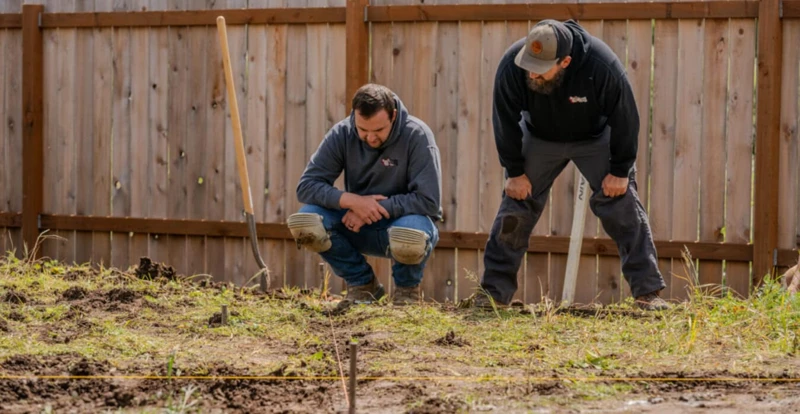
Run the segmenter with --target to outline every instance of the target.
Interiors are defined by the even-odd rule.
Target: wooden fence
[[[446,5],[444,0],[414,7],[412,2],[365,0],[218,0],[210,2],[144,0],[121,2],[49,1],[42,7],[15,0],[0,7],[0,49],[3,57],[0,96],[4,125],[0,132],[0,247],[4,251],[32,242],[41,229],[64,239],[44,242],[42,255],[70,262],[92,262],[126,268],[145,256],[171,264],[184,274],[205,274],[244,285],[257,270],[246,238],[214,18],[221,12],[228,17],[230,44],[262,252],[278,284],[312,287],[321,285],[320,257],[295,248],[283,223],[299,206],[293,191],[306,164],[328,127],[346,115],[351,92],[367,79],[388,85],[433,129],[442,155],[444,220],[441,241],[427,267],[423,283],[426,295],[440,301],[470,295],[482,271],[482,250],[499,203],[503,182],[490,124],[492,80],[501,53],[539,18],[573,18],[610,45],[628,70],[641,115],[638,173],[639,194],[649,213],[670,298],[685,299],[687,282],[681,252],[685,245],[699,262],[700,283],[722,284],[743,295],[767,272],[796,261],[800,232],[798,118],[800,2],[775,2],[616,3]],[[573,210],[575,170],[571,165],[556,181],[520,272],[517,298],[533,303],[545,296],[560,298]],[[576,301],[607,303],[623,300],[630,292],[620,273],[616,247],[588,212]],[[391,287],[389,260],[370,259],[383,283]],[[332,277],[333,291],[343,288],[340,279]],[[757,17],[774,25],[757,25]]]

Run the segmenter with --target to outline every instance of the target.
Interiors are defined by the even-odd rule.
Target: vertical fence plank
[[[128,144],[130,164],[130,214],[134,217],[149,217],[149,207],[151,202],[148,196],[148,172],[154,163],[149,154],[149,70],[144,68],[149,68],[149,29],[136,28],[131,30],[131,88],[130,92],[131,112],[131,136]],[[127,266],[138,264],[140,257],[149,257],[149,238],[147,234],[132,232],[129,238],[129,256]],[[133,10],[141,10],[141,4],[134,3]]]
[[[677,98],[676,133],[674,156],[674,181],[672,206],[673,222],[672,238],[677,240],[692,241],[697,240],[698,223],[697,210],[699,199],[700,149],[697,133],[698,126],[702,124],[702,102],[703,80],[702,63],[696,58],[703,55],[703,21],[694,19],[681,19],[678,23],[678,40],[679,46],[678,67],[686,67],[690,65],[699,70],[690,71],[678,70]],[[671,286],[671,298],[681,300],[687,298],[688,293],[687,289],[694,283],[694,276],[684,268],[684,263],[675,259],[673,263],[673,278]]]
[[[411,108],[411,114],[426,123],[435,134],[440,109],[436,105],[436,57],[438,50],[438,23],[432,22],[423,22],[417,24],[415,28],[416,34],[412,48],[412,56],[416,65],[413,80],[414,95],[405,97]],[[454,266],[454,250],[442,249],[433,253],[426,264],[422,282],[422,288],[425,299],[443,302],[448,298],[452,301],[452,280],[449,286],[446,281],[453,275],[445,269],[447,265]],[[438,147],[438,138],[434,135]]]
[[[43,63],[44,67],[43,86],[43,121],[44,125],[43,138],[43,193],[42,212],[51,214],[55,213],[58,191],[55,185],[59,168],[58,160],[53,158],[53,148],[57,147],[58,95],[58,76],[59,68],[57,54],[59,37],[56,29],[44,30]],[[57,257],[58,243],[48,239],[41,244],[41,256],[52,259]],[[55,235],[55,231],[47,231],[47,235]]]
[[[276,25],[268,27],[269,45],[269,56],[267,60],[268,73],[267,80],[268,89],[267,100],[268,146],[268,194],[266,212],[265,216],[268,222],[285,222],[288,216],[286,209],[288,199],[296,196],[288,186],[284,176],[287,163],[286,157],[287,153],[286,120],[285,112],[286,100],[287,56],[287,25]],[[285,251],[295,247],[294,241],[267,241],[267,263],[273,275],[273,284],[282,286],[285,282],[286,270],[286,258]],[[342,279],[334,277],[340,284]]]
[[[93,131],[93,77],[85,75],[92,72],[94,63],[93,54],[93,43],[94,37],[93,28],[77,30],[76,47],[75,51],[77,68],[75,74],[75,101],[81,103],[75,116],[75,165],[76,169],[75,178],[75,214],[80,215],[92,215],[93,186],[86,183],[91,183],[93,175],[93,147],[95,138]],[[91,261],[93,232],[75,232],[75,263],[87,263]],[[75,11],[94,11],[93,3],[77,2]]]
[[[479,196],[480,187],[479,176],[475,172],[475,167],[480,161],[480,153],[474,149],[479,148],[480,138],[480,109],[481,65],[480,54],[476,53],[482,41],[482,22],[461,22],[459,28],[459,55],[458,96],[459,108],[458,129],[458,163],[457,167],[458,187],[456,226],[460,231],[475,232],[480,228],[479,215]],[[459,249],[458,254],[457,298],[465,298],[474,293],[481,276],[478,272],[482,259],[477,250]]]
[[[676,127],[676,102],[678,59],[678,21],[666,20],[655,22],[653,105],[650,193],[650,217],[654,240],[672,240],[672,220],[671,207],[673,199],[673,167]],[[672,281],[672,259],[659,259],[659,268],[667,286],[661,294],[666,298],[670,296]]]
[[[781,0],[761,0],[759,4],[757,47],[757,65],[758,71],[756,116],[757,120],[755,151],[753,250],[753,287],[758,287],[764,277],[774,273],[773,262],[773,251],[777,246],[778,238],[779,188],[780,114],[781,93],[782,43]]]
[[[289,25],[287,32],[287,68],[292,68],[287,74],[286,84],[287,88],[286,124],[287,146],[287,164],[286,181],[287,193],[293,194],[304,169],[308,162],[306,146],[306,138],[307,106],[308,100],[306,83],[308,66],[306,53],[300,53],[296,51],[306,51],[308,46],[307,39],[307,31],[305,25]],[[303,286],[305,282],[305,249],[290,248],[286,250],[287,266],[287,284],[294,286]],[[298,211],[300,204],[295,196],[287,197],[287,214],[292,214]],[[306,0],[297,1],[296,7],[305,7]]]
[[[23,65],[22,92],[24,121],[23,136],[23,172],[32,179],[24,181],[23,192],[23,214],[22,231],[25,245],[20,250],[33,249],[39,232],[38,225],[38,214],[43,210],[44,144],[45,107],[43,101],[45,89],[44,66],[44,52],[49,49],[45,40],[43,32],[38,28],[38,16],[43,10],[42,6],[26,5],[23,9],[23,50],[22,55]]]
[[[702,130],[700,149],[701,168],[700,175],[700,241],[711,242],[722,242],[722,231],[724,220],[725,152],[724,154],[728,71],[728,34],[729,26],[728,19],[705,19],[704,60]],[[722,284],[722,261],[700,260],[699,267],[699,284],[718,286]]]
[[[158,218],[168,218],[169,180],[168,176],[170,159],[169,152],[169,138],[168,81],[171,70],[170,53],[170,28],[153,27],[148,29],[148,109],[147,128],[148,156],[149,162],[147,171],[146,198],[148,203],[147,212],[149,217]],[[150,258],[158,262],[165,262],[169,261],[168,250],[168,237],[154,233],[148,235],[148,251]],[[157,0],[151,0],[149,10],[160,10],[168,7],[165,2]],[[209,148],[208,152],[215,152]]]
[[[58,109],[56,129],[58,134],[55,138],[56,145],[50,148],[51,159],[57,167],[55,185],[57,189],[55,209],[56,214],[75,214],[75,166],[76,160],[75,117],[76,111],[74,105],[63,105],[62,102],[75,102],[75,79],[78,62],[76,61],[75,50],[77,35],[77,29],[71,28],[57,28],[58,44],[57,57],[59,66],[58,79]],[[57,231],[57,235],[64,239],[58,242],[57,259],[65,263],[74,263],[75,254],[75,231]],[[72,0],[60,2],[55,11],[75,12],[75,2]],[[81,61],[79,69],[84,69]]]
[[[305,138],[306,142],[304,159],[307,163],[320,144],[327,130],[327,120],[325,116],[327,100],[327,66],[329,33],[327,24],[307,24],[306,29],[307,40],[306,55],[307,62],[306,71],[306,107],[309,115],[305,123]],[[323,261],[319,254],[302,249],[304,267],[302,280],[305,287],[314,288],[321,285],[321,275],[318,269],[318,264]],[[308,0],[307,7],[323,7],[327,5],[327,0]]]
[[[636,165],[636,174],[637,192],[644,207],[649,212],[650,193],[651,157],[650,149],[651,139],[651,86],[653,42],[653,20],[628,20],[628,54],[626,67],[639,113],[640,125],[638,143],[638,151]],[[630,290],[628,286],[620,289],[620,299],[624,298]]]
[[[0,130],[0,168],[0,212],[11,212],[10,207],[11,201],[16,195],[12,193],[10,188],[11,176],[8,161],[10,158],[14,158],[14,154],[10,154],[11,140],[11,135],[4,125]],[[9,101],[6,89],[10,76],[9,68],[6,68],[8,61],[7,59],[0,72],[0,113],[7,114],[7,106]],[[9,34],[10,30],[4,29],[0,29],[0,54],[7,57],[7,48],[11,50],[11,46],[6,46],[9,41]],[[8,229],[0,226],[0,260],[5,257],[7,252],[6,241],[9,237]],[[0,12],[6,13],[4,6],[0,4]]]
[[[94,138],[92,156],[92,170],[93,174],[92,189],[92,213],[99,216],[107,216],[111,214],[111,202],[112,181],[111,170],[112,138],[114,111],[114,28],[94,28],[93,33],[93,65],[94,69],[93,84],[93,132]],[[106,266],[111,265],[111,234],[107,232],[92,232],[91,262]],[[110,1],[95,5],[95,11],[111,11]]]
[[[207,26],[188,27],[187,33],[188,41],[189,69],[187,73],[188,78],[186,132],[185,160],[186,160],[187,217],[191,219],[206,219],[207,213],[208,181],[206,159],[203,149],[208,147],[207,113],[206,109],[207,91],[208,51],[211,41],[217,39],[215,31],[212,36],[208,34],[212,28]],[[187,262],[186,275],[206,274],[206,238],[201,236],[188,236],[187,241]]]
[[[347,76],[346,69],[347,65],[346,58],[346,24],[330,24],[329,29],[327,63],[326,62],[327,71],[326,75],[327,79],[326,102],[325,112],[326,116],[325,132],[331,127],[349,114],[349,97],[345,97]],[[341,293],[344,288],[342,279],[331,275],[329,282],[329,292],[336,294]],[[343,175],[334,183],[337,188],[344,189]],[[329,5],[340,3],[335,0],[330,0]],[[322,263],[322,259],[317,256],[318,260]]]
[[[727,180],[725,226],[726,230],[725,241],[731,243],[751,243],[751,211],[752,191],[754,122],[753,117],[754,65],[756,53],[756,23],[754,19],[730,19],[731,42],[730,47],[730,75],[728,99],[728,115],[726,128]],[[726,262],[725,283],[731,293],[747,297],[750,286],[750,263]]]
[[[437,223],[440,231],[452,231],[456,229],[456,218],[458,146],[457,136],[458,118],[458,54],[459,48],[458,23],[440,22],[437,27],[434,57],[434,98],[435,117],[429,125],[434,132],[441,159],[442,181],[442,191],[441,200],[444,220]],[[457,254],[457,249],[438,248],[435,252],[435,261],[430,266],[431,272],[439,282],[445,286],[444,292],[434,296],[435,300],[456,302]]]
[[[241,125],[245,126],[250,115],[245,104],[248,96],[247,71],[247,38],[246,27],[238,25],[232,25],[227,28],[228,36],[229,50]],[[225,180],[225,219],[232,221],[243,221],[242,189],[237,170],[230,107],[228,103],[226,112],[225,143],[225,164],[224,168]],[[245,260],[253,260],[249,247],[249,241],[245,238],[228,238],[224,239],[225,247],[225,270],[224,281],[242,285],[246,282],[245,269]]]
[[[132,76],[131,57],[131,28],[116,28],[113,33],[114,43],[114,58],[113,105],[114,111],[113,120],[111,150],[112,156],[112,214],[117,217],[128,217],[131,213],[131,175],[131,161],[129,152],[131,137],[131,80]],[[129,252],[130,240],[129,234],[122,232],[116,232],[111,234],[112,266],[123,269],[130,264]]]
[[[188,98],[189,88],[189,54],[190,46],[186,27],[171,27],[169,35],[169,51],[170,69],[168,77],[168,128],[169,156],[168,179],[169,183],[168,200],[168,216],[173,219],[187,219],[187,163],[186,159]],[[168,263],[176,268],[178,272],[183,273],[187,272],[187,247],[188,241],[186,236],[169,236],[167,241],[168,257]],[[172,4],[177,7],[178,3]]]
[[[778,247],[782,249],[797,249],[800,244],[800,192],[800,146],[798,142],[799,113],[798,100],[800,93],[800,76],[798,70],[800,66],[800,52],[793,40],[800,39],[800,19],[784,19],[783,24],[783,65],[781,89],[782,93],[781,109],[780,176],[780,189],[779,221],[781,225],[778,241]]]

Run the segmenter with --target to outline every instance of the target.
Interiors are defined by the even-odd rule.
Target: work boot
[[[488,292],[481,291],[475,293],[459,304],[459,307],[464,308],[475,308],[483,310],[505,309],[510,306],[493,298]]]
[[[421,303],[421,290],[419,285],[412,287],[395,287],[395,291],[393,297],[393,305],[398,306],[415,305]]]
[[[636,306],[643,310],[650,311],[658,311],[670,309],[671,305],[664,300],[665,299],[660,298],[658,292],[651,292],[651,293],[637,297],[635,301]]]
[[[382,284],[377,279],[373,277],[372,281],[367,284],[359,286],[348,286],[346,296],[331,310],[324,313],[335,316],[343,314],[351,307],[356,304],[369,304],[379,301],[385,294],[385,290]]]

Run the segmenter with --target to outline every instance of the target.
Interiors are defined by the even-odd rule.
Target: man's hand
[[[602,183],[602,187],[604,195],[610,197],[614,197],[621,196],[625,194],[627,190],[629,180],[625,177],[618,177],[611,174],[608,174],[604,179]]]
[[[388,198],[382,195],[373,195],[361,196],[351,193],[344,193],[340,199],[340,208],[348,209],[366,224],[372,224],[384,218],[390,218],[390,215],[386,209],[377,202]]]
[[[362,220],[351,210],[349,210],[342,219],[342,223],[351,231],[358,233],[361,227],[363,227],[366,223]]]
[[[517,200],[523,200],[531,195],[532,186],[528,178],[525,174],[519,176],[507,179],[505,185],[505,192],[510,197]]]

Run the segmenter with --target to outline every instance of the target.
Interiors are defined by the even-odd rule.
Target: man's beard
[[[565,70],[562,68],[561,70],[560,68],[552,80],[537,79],[533,79],[529,75],[527,79],[527,84],[530,89],[534,92],[547,95],[551,94],[554,90],[561,86],[563,82]]]

